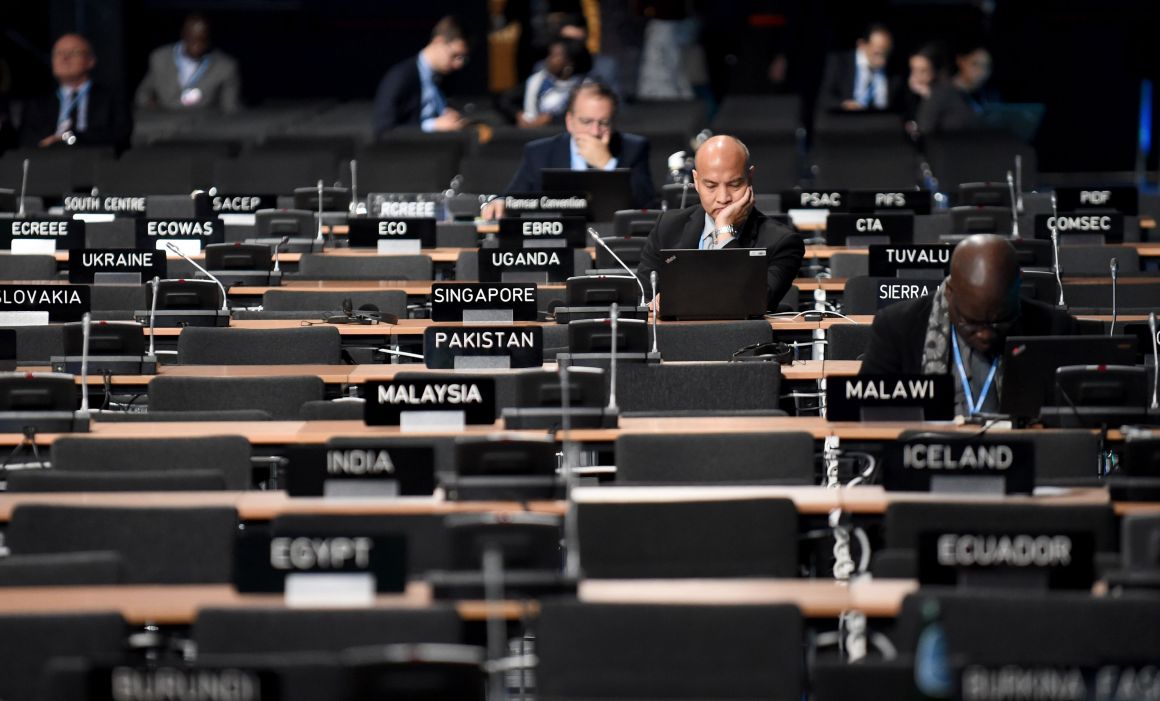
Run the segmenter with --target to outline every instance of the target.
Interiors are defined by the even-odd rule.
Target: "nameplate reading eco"
[[[932,491],[932,486],[949,478],[966,490],[967,484],[959,481],[977,478],[1001,481],[1004,494],[1030,494],[1034,487],[1034,444],[1028,441],[1009,440],[954,438],[942,436],[928,439],[915,439],[887,444],[885,458],[883,484],[888,491]],[[948,484],[947,491],[958,490]]]
[[[586,193],[580,192],[574,193],[513,193],[504,197],[505,209],[505,214],[509,216],[518,216],[525,213],[534,214],[568,214],[585,217],[589,207]]]
[[[277,207],[277,197],[273,194],[220,194],[210,197],[212,211],[216,214],[250,214],[262,209],[272,209]]]
[[[885,214],[864,214],[832,213],[827,219],[825,237],[828,245],[845,245],[848,239],[869,237],[884,238],[893,243],[908,243],[913,241],[914,229],[914,218],[912,214],[893,213]]]
[[[783,211],[788,211],[792,209],[823,209],[833,211],[847,211],[848,195],[847,190],[822,190],[816,191],[796,190],[782,191],[781,198],[781,206]]]
[[[574,257],[572,249],[480,249],[478,253],[479,271],[480,282],[563,282],[572,276],[574,268]]]
[[[380,241],[394,241],[419,240],[421,248],[433,248],[436,244],[436,221],[432,218],[363,218],[349,218],[348,240],[351,247],[377,247]]]
[[[1094,579],[1095,541],[1092,533],[1053,531],[1038,529],[947,529],[920,531],[918,539],[918,571],[920,584],[942,586],[1012,586],[1037,588],[1090,590]]]
[[[91,311],[91,291],[89,285],[68,285],[2,284],[0,288],[0,312],[48,312],[49,322],[66,322],[79,321],[85,313]]]
[[[941,281],[932,279],[904,278],[889,278],[876,281],[876,297],[878,310],[884,308],[901,301],[915,299],[931,295],[937,288]]]
[[[365,419],[367,425],[400,426],[403,415],[410,412],[462,412],[465,424],[493,424],[496,417],[495,379],[488,377],[452,376],[437,376],[432,378],[370,382],[364,385],[366,394]]]
[[[848,194],[847,211],[865,213],[897,210],[908,211],[914,214],[930,214],[932,202],[931,192],[926,190],[892,191],[862,190],[850,190]]]
[[[1132,186],[1094,188],[1060,187],[1055,189],[1057,208],[1059,212],[1070,212],[1086,210],[1113,210],[1126,215],[1138,215],[1138,189]]]
[[[1102,234],[1107,242],[1122,242],[1124,235],[1124,215],[1119,213],[1095,213],[1073,212],[1071,213],[1061,213],[1057,216],[1046,214],[1036,214],[1034,220],[1035,237],[1041,239],[1050,239],[1052,227],[1056,228],[1060,236],[1065,239],[1069,234]]]
[[[826,419],[833,421],[893,420],[916,420],[920,417],[925,420],[951,420],[954,415],[954,390],[950,375],[922,375],[888,374],[830,378],[826,390]]]
[[[165,279],[167,268],[166,257],[162,252],[153,250],[105,249],[74,249],[69,251],[69,282],[76,284],[93,284],[98,274],[138,274],[142,283],[149,281],[154,277]]]
[[[85,221],[55,217],[43,217],[37,218],[4,220],[3,227],[0,231],[0,247],[11,250],[17,242],[33,240],[51,242],[57,250],[83,248],[85,240]]]
[[[87,692],[83,697],[92,701],[159,701],[163,699],[198,699],[202,701],[275,701],[281,698],[279,674],[273,669],[252,667],[246,664],[224,666],[201,664],[192,665],[169,662],[156,663],[145,665],[131,664],[91,667],[84,676]]]
[[[499,221],[498,240],[502,248],[539,248],[543,247],[566,248],[584,248],[586,240],[586,224],[583,217],[567,216],[548,218],[526,217],[505,217]]]
[[[157,249],[161,242],[169,240],[200,241],[202,247],[214,243],[224,243],[224,226],[220,219],[164,219],[145,218],[136,220],[136,235],[137,247],[141,249]]]
[[[950,259],[954,246],[953,244],[913,244],[909,245],[883,244],[873,244],[869,246],[868,259],[869,276],[892,277],[903,271],[914,270],[939,270],[949,272]]]
[[[466,317],[478,316],[487,312],[506,312],[511,321],[536,321],[538,317],[538,287],[533,283],[512,283],[498,282],[476,283],[437,283],[432,284],[431,303],[431,319],[436,322],[464,322]]]
[[[427,367],[432,369],[513,368],[541,367],[543,363],[543,327],[530,325],[501,327],[493,326],[429,326],[424,333],[424,361]]]
[[[284,591],[288,574],[373,574],[377,593],[405,591],[407,542],[404,534],[371,534],[353,533],[344,535],[309,533],[271,533],[258,529],[247,529],[239,532],[235,545],[234,584],[239,593],[272,593]]]
[[[146,198],[142,196],[83,195],[68,195],[63,198],[64,211],[69,214],[80,213],[91,213],[112,214],[122,216],[144,216],[146,212]]]

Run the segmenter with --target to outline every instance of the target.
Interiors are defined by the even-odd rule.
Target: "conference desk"
[[[812,292],[819,289],[828,292],[844,292],[847,278],[796,278],[793,283],[801,292]],[[1112,281],[1110,277],[1063,277],[1064,286],[1095,285],[1103,285],[1110,286]],[[1129,286],[1143,284],[1154,284],[1160,282],[1160,276],[1153,274],[1142,274],[1144,275],[1124,276],[1118,278],[1117,283],[1121,286]],[[940,282],[937,280],[930,280],[934,283]]]

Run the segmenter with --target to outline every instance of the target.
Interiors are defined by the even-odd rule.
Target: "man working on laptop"
[[[899,373],[910,374],[952,374],[956,393],[956,413],[965,416],[981,413],[998,413],[1003,382],[1002,354],[1007,336],[1063,335],[1076,333],[1075,320],[1066,313],[1039,302],[1020,298],[1021,273],[1015,249],[1007,239],[994,235],[972,235],[958,244],[952,253],[950,273],[932,295],[893,304],[876,314],[861,368],[863,374]]]
[[[804,254],[803,240],[785,225],[770,219],[754,208],[752,181],[754,166],[749,163],[749,151],[741,141],[731,136],[717,135],[708,140],[697,150],[693,178],[700,203],[683,209],[665,212],[656,222],[643,249],[637,271],[646,289],[650,290],[649,275],[661,267],[663,250],[686,249],[765,248],[768,267],[767,309],[774,310],[790,288],[799,271]]]

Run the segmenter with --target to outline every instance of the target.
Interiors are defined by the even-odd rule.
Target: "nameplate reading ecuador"
[[[931,191],[926,190],[887,191],[868,190],[850,190],[848,194],[848,211],[855,212],[877,212],[898,210],[903,211],[908,211],[914,214],[930,214],[932,201]]]
[[[1118,187],[1089,188],[1081,187],[1060,187],[1055,189],[1057,208],[1059,212],[1068,212],[1088,210],[1113,210],[1126,215],[1138,215],[1138,189],[1133,186],[1120,186]]]
[[[407,542],[404,535],[396,534],[352,532],[344,535],[297,532],[288,533],[246,529],[239,532],[235,543],[234,584],[239,593],[272,593],[285,591],[288,577],[294,575],[371,575],[374,579],[374,591],[381,593],[405,591]]]
[[[91,305],[90,287],[86,285],[72,285],[1,284],[0,289],[0,312],[48,312],[49,322],[66,322],[79,321],[85,313],[90,311]]]
[[[876,292],[877,308],[882,309],[901,301],[921,298],[932,294],[938,287],[941,281],[932,279],[906,278],[889,278],[877,280],[876,285]]]
[[[1046,214],[1036,214],[1034,220],[1035,237],[1041,239],[1050,239],[1053,225],[1064,239],[1071,234],[1101,234],[1107,242],[1122,242],[1124,235],[1124,215],[1119,213],[1095,213],[1073,212],[1071,213],[1061,213],[1057,216]]]
[[[826,419],[833,421],[894,420],[916,420],[920,413],[923,420],[951,420],[954,415],[954,390],[950,374],[934,375],[885,374],[881,375],[862,375],[851,377],[829,378],[826,389]]]
[[[1010,587],[1082,590],[1090,591],[1095,577],[1095,542],[1093,533],[1037,528],[1018,528],[954,529],[949,528],[924,530],[918,534],[918,572],[920,585],[971,587]]]
[[[939,270],[945,273],[949,271],[950,258],[954,247],[954,244],[873,244],[869,246],[868,259],[869,276],[892,277],[903,271],[916,270]]]
[[[220,194],[210,197],[212,211],[216,214],[250,214],[262,209],[272,209],[277,207],[277,197],[273,194]]]
[[[119,216],[144,216],[146,212],[146,196],[83,195],[68,195],[63,198],[64,211],[69,214],[88,213],[113,214]]]
[[[790,190],[781,192],[781,206],[784,212],[793,209],[821,209],[833,211],[846,211],[848,199],[846,190]]]
[[[428,496],[433,495],[436,484],[433,447],[429,446],[401,445],[380,439],[336,438],[323,445],[302,445],[293,447],[288,453],[289,468],[286,472],[287,490],[291,497]]]
[[[15,249],[19,247],[19,242],[29,241],[48,242],[57,250],[83,248],[85,240],[85,221],[55,217],[32,218],[4,220],[3,227],[0,231],[0,248]]]
[[[141,283],[156,277],[166,279],[167,264],[166,257],[161,251],[152,250],[107,249],[74,249],[69,251],[68,271],[70,284],[93,284],[98,274],[137,274]]]
[[[540,218],[526,217],[505,217],[499,221],[498,241],[502,248],[584,248],[586,239],[586,224],[583,217],[567,216]]]
[[[453,412],[462,415],[461,424],[470,425],[494,424],[496,417],[495,378],[446,375],[413,379],[366,383],[365,421],[367,425],[400,426],[409,415]]]
[[[891,443],[886,446],[883,483],[888,491],[958,491],[968,488],[967,479],[977,483],[988,479],[1002,486],[1000,492],[1010,494],[1030,494],[1034,487],[1034,444],[1029,441],[988,438],[984,440],[939,436]]]
[[[137,248],[153,250],[164,247],[164,241],[198,241],[202,248],[211,243],[224,243],[224,227],[219,219],[164,219],[145,218],[136,220],[136,234]]]
[[[429,369],[477,369],[542,367],[543,361],[543,330],[539,325],[501,327],[489,326],[460,327],[444,326],[429,326],[424,332],[424,362]]]
[[[162,699],[195,698],[205,701],[276,701],[282,697],[278,672],[272,668],[259,668],[246,663],[224,666],[199,663],[195,665],[169,662],[147,664],[131,664],[90,667],[85,675],[86,693],[82,696],[90,701],[158,701]]]
[[[914,229],[914,218],[912,214],[895,213],[881,214],[864,214],[832,213],[827,219],[825,237],[828,245],[845,245],[849,238],[870,237],[885,238],[894,243],[908,243],[913,241]]]
[[[495,249],[490,248],[478,250],[479,278],[481,282],[565,282],[573,273],[575,260],[572,249]]]
[[[511,283],[499,282],[477,283],[440,283],[432,283],[431,303],[431,319],[436,322],[476,322],[489,318],[495,321],[536,321],[538,317],[538,289],[534,283]]]
[[[436,221],[432,218],[373,218],[353,217],[348,220],[348,239],[350,247],[377,247],[380,241],[410,241],[419,240],[421,248],[434,248],[436,243]]]
[[[567,193],[553,192],[555,193],[514,193],[504,197],[505,213],[510,216],[518,216],[526,213],[531,214],[545,214],[549,213],[585,216],[589,206],[586,193],[581,192]]]

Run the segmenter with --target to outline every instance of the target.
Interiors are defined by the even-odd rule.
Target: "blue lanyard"
[[[197,67],[187,81],[183,82],[181,86],[182,91],[188,89],[196,84],[205,72],[210,62],[209,56],[203,56],[198,62]],[[180,52],[181,44],[174,45],[174,53],[175,63],[178,67],[179,77],[180,75]],[[187,59],[191,61],[194,59]]]
[[[958,344],[957,333],[952,325],[952,345],[954,358],[964,393],[965,400],[969,414],[973,415],[979,413],[983,403],[989,391],[995,376],[999,357],[994,358],[977,401],[973,396],[964,366]]]
[[[86,83],[81,89],[73,90],[67,102],[62,99],[62,107],[57,125],[58,130],[62,124],[69,119],[69,116],[73,109],[79,105],[81,99],[85,97],[89,90],[91,83]],[[78,124],[70,124],[71,128],[75,131],[79,131]],[[81,121],[80,120],[79,108],[78,110],[77,122]]]

